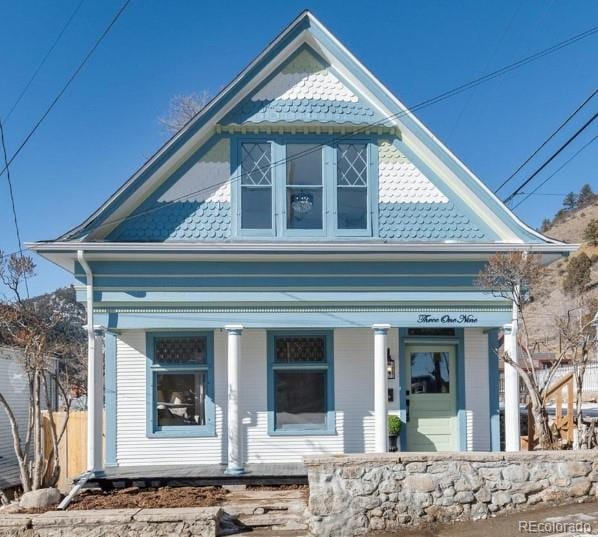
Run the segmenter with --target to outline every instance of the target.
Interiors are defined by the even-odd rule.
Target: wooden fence
[[[71,411],[68,419],[67,428],[59,445],[60,478],[57,485],[61,490],[70,489],[74,477],[82,473],[86,470],[87,435],[87,411]],[[47,412],[44,412],[43,421],[44,445],[44,451],[46,458],[51,457],[52,450],[51,427]],[[54,412],[53,415],[56,425],[57,431],[61,430],[67,416],[66,412]]]

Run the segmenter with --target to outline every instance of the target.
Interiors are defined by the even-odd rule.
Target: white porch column
[[[391,325],[385,324],[376,324],[372,326],[374,333],[374,390],[375,438],[375,451],[380,453],[387,451],[388,436],[387,427],[387,375],[386,352],[388,345],[388,331]]]
[[[242,435],[241,421],[239,411],[239,392],[240,370],[240,343],[243,327],[242,325],[227,325],[225,328],[228,334],[228,358],[227,362],[228,390],[227,419],[228,459],[226,474],[239,475],[244,473],[244,469]]]
[[[104,341],[103,328],[96,327],[94,331],[93,360],[88,366],[88,373],[89,377],[88,388],[88,468],[96,474],[103,472],[104,468],[103,446],[104,442],[103,436],[104,432],[103,423],[104,389]]]
[[[504,401],[505,423],[505,451],[520,451],[520,424],[519,401],[519,377],[515,368],[505,362],[504,367]],[[517,361],[517,320],[515,314],[512,323],[504,325],[504,351],[508,353],[513,360]]]

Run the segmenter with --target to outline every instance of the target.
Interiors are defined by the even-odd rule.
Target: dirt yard
[[[135,487],[123,489],[117,489],[109,492],[91,491],[84,491],[76,497],[67,509],[71,510],[106,509],[131,508],[189,507],[208,507],[220,504],[226,496],[226,491],[219,487],[168,487],[139,489]]]

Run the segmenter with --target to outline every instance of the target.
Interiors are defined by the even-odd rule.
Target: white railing
[[[584,375],[583,384],[583,393],[598,393],[598,363],[593,362],[587,365]],[[574,365],[562,365],[555,371],[551,380],[551,384],[568,374],[574,372]],[[546,369],[546,370],[537,371],[537,375],[539,382],[543,382],[546,378],[550,370]]]
[[[598,394],[598,362],[593,362],[588,364],[584,375],[583,390],[584,394]],[[574,371],[574,365],[562,365],[555,371],[551,380],[551,384],[568,374]],[[504,394],[504,376],[501,371],[499,382],[499,395],[501,400],[503,400]],[[524,383],[520,381],[520,402],[525,403],[527,394]],[[541,382],[545,380],[550,370],[539,370],[536,372],[538,380]]]

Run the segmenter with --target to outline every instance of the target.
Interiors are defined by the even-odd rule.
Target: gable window
[[[269,399],[270,421],[269,428],[271,434],[290,434],[302,432],[325,433],[333,433],[335,428],[332,364],[332,337],[330,333],[317,332],[296,334],[269,334]]]
[[[322,159],[323,149],[321,145],[311,144],[287,144],[286,150],[286,225],[287,229],[319,230],[323,229],[323,186]]]
[[[272,173],[271,150],[269,143],[241,143],[241,228],[259,230],[272,229]]]
[[[149,392],[148,403],[148,435],[153,436],[198,436],[213,434],[214,416],[212,381],[213,369],[211,335],[188,335],[148,334],[148,360],[149,364],[148,381]]]
[[[347,143],[337,145],[337,228],[345,230],[362,230],[368,228],[368,183],[367,170],[368,166],[367,155],[367,145],[363,143]]]
[[[376,146],[367,139],[345,139],[338,143],[324,135],[310,135],[272,134],[270,139],[258,138],[246,134],[239,138],[236,152],[237,164],[236,169],[237,179],[233,199],[233,208],[236,220],[236,234],[245,237],[305,238],[332,239],[336,237],[371,236],[373,227],[372,205],[376,199],[374,195],[376,180],[372,184],[371,162]]]

